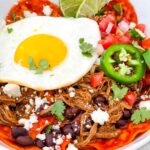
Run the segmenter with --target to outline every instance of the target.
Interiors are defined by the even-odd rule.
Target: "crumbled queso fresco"
[[[109,114],[105,111],[103,111],[100,109],[97,110],[92,112],[91,115],[92,120],[96,123],[99,123],[101,125],[105,125],[103,124],[109,120]]]
[[[7,95],[12,98],[16,98],[21,96],[20,86],[19,86],[15,84],[6,84],[3,88],[3,92]]]

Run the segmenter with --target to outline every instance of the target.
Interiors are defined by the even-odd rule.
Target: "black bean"
[[[43,141],[38,139],[37,141],[36,139],[36,145],[41,148],[45,147],[45,145]]]
[[[72,119],[76,117],[80,111],[77,107],[68,107],[65,112],[65,117],[68,119]]]
[[[12,129],[12,136],[13,138],[17,138],[19,136],[23,136],[28,135],[28,132],[25,128],[21,127],[15,127],[13,128]]]
[[[125,109],[123,112],[123,116],[125,119],[129,119],[131,117],[131,113],[130,110]]]
[[[118,122],[116,123],[116,127],[119,128],[126,128],[127,126],[127,121],[122,119],[118,120]]]
[[[64,132],[62,133],[66,135],[71,134],[72,138],[76,137],[75,136],[75,134],[73,130],[71,125],[68,125],[64,126],[62,130]]]
[[[47,135],[46,133],[46,144],[48,147],[56,145],[55,144],[53,141],[54,136],[55,137],[52,133],[48,133]]]
[[[105,97],[101,95],[96,95],[98,96],[94,97],[94,103],[98,105],[99,106],[100,105],[104,106],[108,105],[108,103]]]
[[[74,121],[71,125],[71,126],[73,130],[76,135],[79,135],[80,131],[80,124],[78,124],[75,122]]]
[[[90,130],[90,129],[92,126],[92,120],[88,118],[87,119],[86,117],[84,126],[86,130]]]
[[[34,140],[29,136],[20,136],[16,138],[16,143],[22,146],[29,146],[34,145]]]

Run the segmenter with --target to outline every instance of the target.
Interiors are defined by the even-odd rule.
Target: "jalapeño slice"
[[[142,54],[138,49],[130,45],[126,44],[115,44],[111,46],[102,54],[101,61],[101,65],[102,69],[108,77],[109,77],[115,80],[120,83],[127,84],[135,83],[135,82],[139,81],[143,77],[145,73],[146,67]]]

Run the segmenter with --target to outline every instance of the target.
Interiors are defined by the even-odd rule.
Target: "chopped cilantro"
[[[32,70],[36,70],[37,68],[35,63],[32,57],[30,56],[28,59],[29,69]]]
[[[79,44],[79,46],[81,50],[83,55],[87,57],[92,57],[93,53],[93,52],[97,49],[93,47],[93,45],[87,42],[85,42],[84,38],[80,38],[79,41],[80,46]]]
[[[64,118],[63,114],[66,107],[65,106],[63,102],[61,101],[56,101],[52,107],[51,108],[51,113],[56,116],[59,121],[63,121],[64,119]]]
[[[39,63],[40,68],[44,69],[44,70],[49,68],[51,66],[47,63],[49,62],[45,59],[41,59]]]
[[[130,36],[134,38],[136,38],[140,40],[143,40],[145,38],[134,28],[129,31],[130,32]]]
[[[49,65],[47,60],[45,59],[41,59],[38,66],[37,67],[32,57],[30,56],[28,60],[29,68],[31,70],[35,70],[35,74],[42,74],[44,70],[48,69],[49,67],[50,69],[50,65]]]
[[[150,49],[148,50],[146,50],[143,54],[144,59],[146,64],[147,64],[147,65],[150,70]]]
[[[145,108],[141,108],[136,110],[135,110],[131,117],[131,121],[135,124],[140,124],[138,123],[144,122],[148,120],[150,120],[150,110],[149,110]]]
[[[114,4],[113,6],[114,10],[122,16],[123,14],[123,10],[120,4]]]
[[[13,12],[12,11],[11,16],[14,22],[16,21],[17,17],[15,13]]]
[[[13,32],[13,28],[9,28],[8,26],[7,31],[9,34]]]
[[[118,84],[113,83],[111,89],[113,90],[114,96],[114,100],[119,100],[123,99],[127,92],[128,92],[128,88],[126,87],[125,87],[121,89],[116,85]]]
[[[46,133],[50,133],[51,129],[52,129],[52,125],[50,125],[46,127],[45,131]]]
[[[96,15],[100,16],[103,15],[104,15],[105,11],[103,7],[102,9],[100,9]]]

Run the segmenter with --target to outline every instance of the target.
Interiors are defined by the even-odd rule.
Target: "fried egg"
[[[97,44],[100,39],[100,33],[99,28],[96,22],[90,19],[84,18],[75,19],[71,18],[58,18],[38,16],[32,18],[28,18],[6,26],[0,31],[0,82],[6,83],[7,82],[25,86],[37,90],[47,90],[58,89],[63,87],[68,86],[76,82],[86,74],[90,69],[98,57],[96,51],[93,53],[92,57],[87,57],[83,55],[79,46],[79,39],[84,38],[86,42],[87,42],[93,45],[93,47],[97,47]],[[31,59],[34,60],[34,65],[38,66],[39,62],[43,59],[47,61],[50,67],[45,70],[40,74],[35,74],[34,70],[30,68],[29,63],[29,58],[33,58]]]

